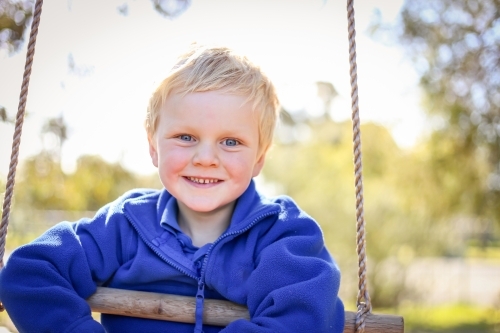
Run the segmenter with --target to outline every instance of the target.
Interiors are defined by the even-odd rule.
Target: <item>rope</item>
[[[367,287],[366,241],[365,238],[365,224],[363,202],[362,161],[359,112],[358,99],[357,70],[356,59],[355,24],[353,0],[347,0],[348,24],[349,54],[352,109],[353,138],[354,165],[356,197],[356,206],[357,234],[356,238],[357,244],[358,266],[358,285],[357,308],[355,327],[357,333],[364,333],[365,329],[365,316],[371,312],[371,302]]]
[[[29,82],[34,55],[36,41],[42,8],[43,0],[37,0],[35,4],[35,8],[27,52],[25,67],[21,89],[13,139],[11,158],[7,180],[3,205],[2,218],[0,226],[0,269],[4,267],[3,256],[4,258],[6,238],[9,220],[10,208],[12,200],[15,181],[16,169],[18,163],[19,149],[24,119]],[[3,305],[0,304],[0,311],[3,311]]]

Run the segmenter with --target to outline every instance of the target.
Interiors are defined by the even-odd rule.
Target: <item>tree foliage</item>
[[[24,41],[26,31],[31,20],[32,14],[33,0],[2,0],[0,3],[0,49],[6,49],[10,52],[14,52],[18,50]]]
[[[477,215],[483,218],[496,220],[500,225],[500,210],[497,205],[500,200],[500,0],[423,0],[410,0],[405,3],[402,12],[402,30],[400,40],[412,56],[417,69],[421,72],[421,85],[425,94],[425,108],[433,118],[435,127],[427,145],[427,170],[435,185],[446,193],[434,202],[442,202],[441,211]]]
[[[123,168],[119,163],[110,163],[97,156],[87,155],[82,156],[78,159],[75,171],[69,174],[64,173],[59,163],[52,154],[45,151],[25,161],[20,169],[15,193],[16,205],[43,210],[55,210],[88,211],[96,210],[120,196],[126,191],[136,187],[159,187],[159,183],[156,178],[140,177]]]

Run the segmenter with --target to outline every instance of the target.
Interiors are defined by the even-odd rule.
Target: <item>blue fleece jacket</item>
[[[236,333],[343,332],[344,312],[342,301],[337,297],[340,280],[339,270],[324,245],[322,233],[317,223],[286,196],[268,199],[258,193],[253,182],[237,202],[229,228],[208,248],[200,266],[186,256],[177,238],[165,225],[172,196],[164,190],[133,190],[98,211],[94,218],[81,220],[75,223],[59,223],[30,244],[24,245],[12,253],[0,275],[0,298],[19,332],[175,332]],[[202,325],[201,316],[197,317],[197,325],[102,314],[101,324],[94,320],[85,299],[95,292],[97,286],[194,296],[198,294],[197,312],[201,313],[204,298],[226,299],[248,307],[251,320],[238,319],[225,327]]]

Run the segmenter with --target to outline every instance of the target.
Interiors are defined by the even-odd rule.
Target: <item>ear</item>
[[[255,177],[259,175],[264,165],[266,154],[267,153],[263,152],[256,162],[253,169],[252,177]]]
[[[158,154],[155,139],[154,141],[154,136],[148,135],[149,151],[152,161],[153,165],[156,167],[158,167]]]

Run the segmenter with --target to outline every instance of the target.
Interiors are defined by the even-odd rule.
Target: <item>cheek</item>
[[[251,177],[253,170],[254,160],[245,156],[232,156],[225,159],[224,165],[226,166],[226,170],[234,177],[242,178],[246,178]]]
[[[166,149],[164,153],[160,156],[162,168],[165,172],[169,174],[178,172],[185,168],[189,164],[190,160],[190,156],[186,151],[178,149]]]

